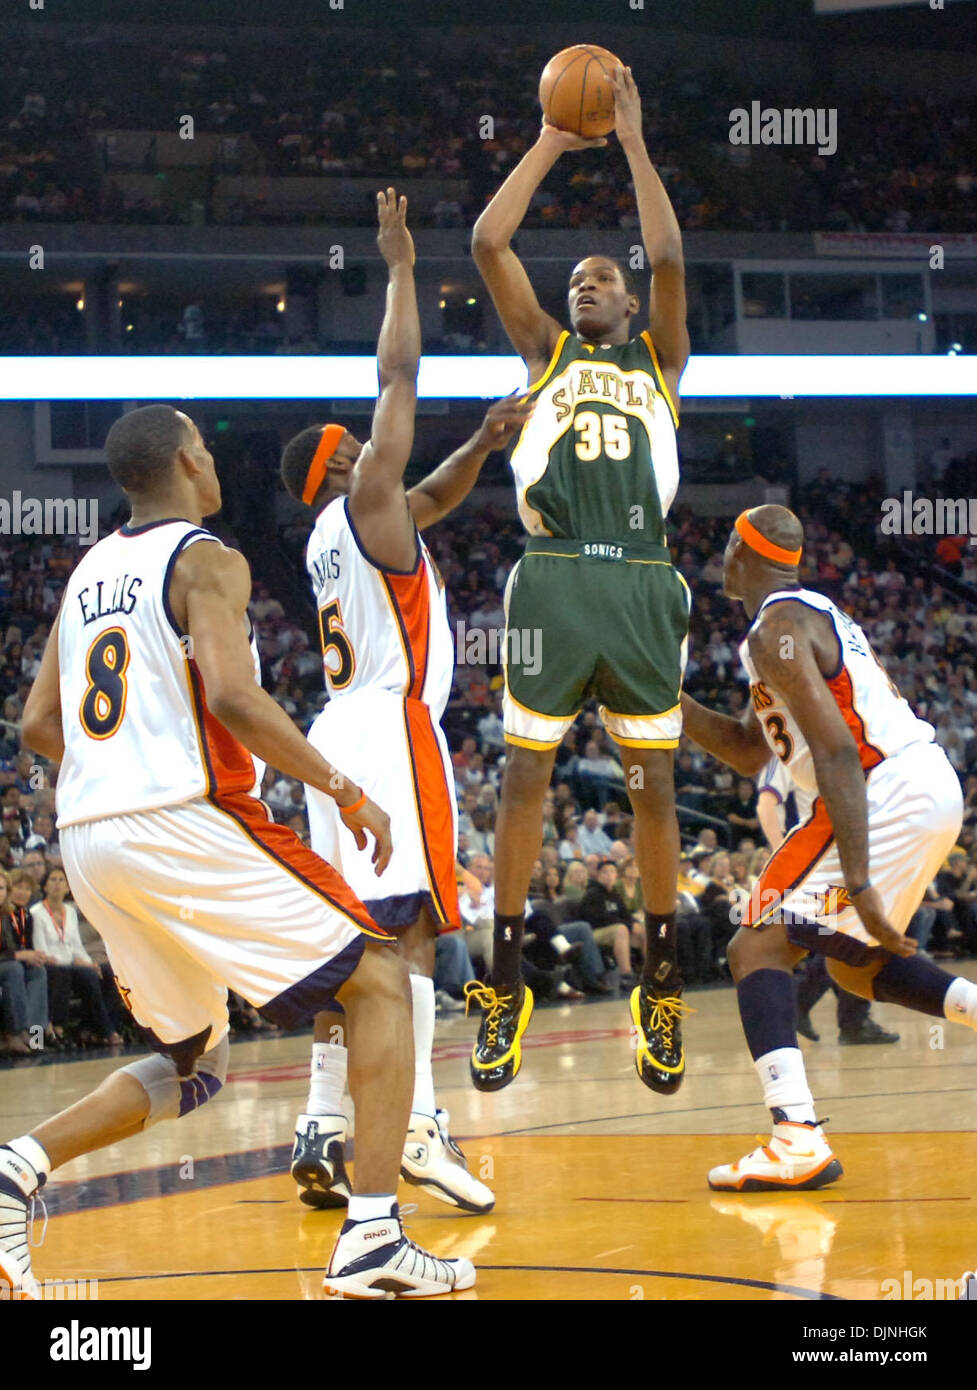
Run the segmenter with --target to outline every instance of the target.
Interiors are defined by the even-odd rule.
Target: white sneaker
[[[463,1258],[444,1260],[436,1258],[406,1238],[401,1228],[398,1206],[394,1204],[392,1217],[362,1222],[345,1222],[333,1251],[323,1282],[324,1293],[337,1297],[375,1299],[434,1296],[469,1289],[475,1284],[476,1272],[470,1261]]]
[[[303,1114],[297,1118],[290,1174],[297,1181],[299,1198],[304,1204],[319,1209],[344,1207],[348,1205],[351,1189],[344,1159],[344,1146],[347,1138],[348,1122],[344,1116],[315,1116]]]
[[[39,1183],[33,1168],[4,1145],[0,1150],[0,1301],[33,1301],[41,1298],[41,1291],[31,1269],[30,1236],[35,1196],[43,1182]]]
[[[772,1138],[737,1162],[712,1169],[707,1177],[711,1189],[747,1192],[782,1190],[796,1191],[817,1189],[836,1181],[843,1173],[842,1166],[833,1153],[820,1126],[786,1121],[774,1123]]]
[[[448,1133],[449,1115],[445,1110],[438,1110],[436,1118],[412,1113],[402,1156],[401,1175],[407,1182],[420,1188],[439,1200],[474,1214],[484,1214],[492,1210],[495,1203],[494,1193],[469,1172],[464,1154]]]

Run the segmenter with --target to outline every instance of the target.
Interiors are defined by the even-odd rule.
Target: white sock
[[[393,1217],[396,1200],[396,1194],[378,1194],[358,1195],[354,1194],[349,1198],[347,1220],[357,1222],[380,1220]]]
[[[786,1047],[773,1050],[755,1060],[754,1065],[764,1093],[764,1101],[768,1108],[778,1108],[784,1111],[788,1121],[803,1123],[814,1123],[816,1119],[813,1097],[807,1082],[802,1052],[799,1048]]]
[[[977,1030],[977,984],[962,977],[956,977],[950,985],[944,999],[944,1015],[950,1021],[960,1023]]]
[[[411,986],[415,1061],[415,1082],[411,1109],[413,1113],[420,1114],[434,1118],[436,1111],[432,1065],[432,1053],[434,1037],[436,1010],[435,994],[433,980],[423,976],[413,974],[409,976]]]
[[[561,933],[555,933],[551,939],[551,945],[561,957],[572,949],[572,943]]]
[[[347,1048],[339,1044],[314,1042],[312,1051],[309,1095],[305,1113],[313,1116],[328,1115],[344,1115],[343,1101],[347,1074]]]

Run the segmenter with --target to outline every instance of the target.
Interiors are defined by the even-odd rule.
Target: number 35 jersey
[[[665,542],[664,521],[677,490],[679,474],[676,434],[678,420],[648,332],[619,345],[592,345],[565,331],[559,338],[545,374],[527,388],[536,408],[521,433],[511,456],[520,516],[530,535],[586,540]]]
[[[378,566],[365,550],[349,512],[348,499],[335,499],[319,514],[307,545],[306,562],[316,600],[326,686],[331,698],[366,689],[381,689],[426,703],[435,721],[440,721],[450,693],[454,670],[454,655],[442,579],[423,541],[417,535],[417,558],[412,570],[404,571]]]
[[[801,603],[826,614],[832,620],[838,644],[838,661],[834,674],[824,679],[856,743],[863,771],[867,772],[912,744],[932,742],[936,734],[932,725],[917,716],[889,678],[861,628],[824,595],[806,588],[777,591],[767,596],[754,616],[754,626],[768,605],[787,601]],[[815,795],[819,794],[811,751],[783,695],[767,681],[762,681],[751,659],[747,637],[740,645],[739,654],[749,677],[753,707],[770,746],[803,791]]]
[[[179,555],[192,543],[222,544],[210,532],[181,519],[132,528],[124,526],[91,548],[68,579],[60,615],[58,649],[64,752],[56,796],[59,827],[182,803],[205,795],[214,799],[233,792],[257,793],[264,767],[210,712],[190,641],[178,628],[167,598],[170,578]],[[251,644],[256,680],[261,676],[253,635]]]

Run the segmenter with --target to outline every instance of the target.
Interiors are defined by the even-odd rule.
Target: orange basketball
[[[621,62],[612,52],[595,45],[576,45],[560,51],[547,64],[540,78],[539,97],[545,119],[552,125],[590,139],[606,136],[614,127],[615,119],[612,73]]]

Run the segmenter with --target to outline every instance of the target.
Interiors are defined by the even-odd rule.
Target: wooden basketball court
[[[477,1286],[457,1299],[875,1300],[893,1296],[885,1280],[954,1280],[977,1265],[977,1197],[973,1182],[977,1044],[970,1031],[885,1006],[873,1007],[878,1020],[902,1035],[896,1046],[840,1047],[831,995],[814,1013],[822,1042],[802,1042],[814,1091],[846,1176],[823,1193],[734,1196],[709,1192],[705,1174],[712,1165],[742,1156],[768,1124],[740,1030],[732,988],[689,992],[695,1011],[686,1026],[688,1077],[671,1101],[645,1090],[633,1069],[625,1001],[541,1009],[533,1020],[521,1075],[505,1092],[484,1096],[471,1089],[466,1066],[475,1025],[460,1015],[438,1024],[435,1070],[438,1092],[472,1168],[497,1191],[497,1208],[486,1218],[463,1216],[403,1184],[400,1203],[418,1203],[406,1220],[411,1235],[440,1256],[466,1254],[480,1270]],[[46,1190],[50,1225],[33,1261],[39,1279],[97,1280],[99,1300],[315,1299],[341,1215],[301,1207],[287,1172],[293,1119],[305,1101],[309,1037],[235,1044],[228,1083],[218,1098],[193,1115],[60,1169]],[[102,1059],[11,1068],[0,1071],[0,1134],[20,1134],[94,1085],[117,1061]]]

